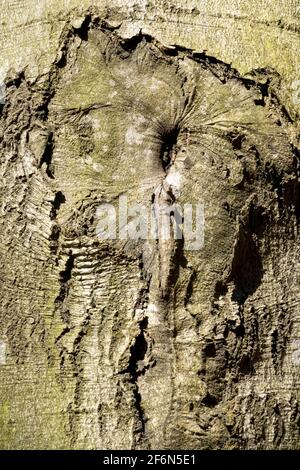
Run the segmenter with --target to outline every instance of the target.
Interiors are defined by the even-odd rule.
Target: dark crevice
[[[227,134],[227,138],[228,138],[232,145],[235,150],[241,150],[242,148],[242,146],[246,139],[245,135],[237,132],[231,132]]]
[[[68,326],[66,326],[56,339],[55,341],[55,345],[56,344],[60,341],[62,337],[66,335],[66,334],[70,332],[70,327]]]
[[[269,78],[268,78],[265,83],[262,83],[258,84],[258,87],[261,93],[261,98],[259,99],[255,99],[254,102],[256,105],[265,107],[264,106],[266,105],[266,98],[269,97],[269,89],[271,81]]]
[[[231,299],[242,305],[250,295],[255,292],[261,281],[262,275],[262,264],[260,256],[256,246],[251,237],[247,233],[242,235],[239,240],[238,245],[232,267],[232,272],[230,280],[234,280],[235,288]]]
[[[280,406],[277,402],[274,407],[273,409],[274,415],[274,436],[273,441],[277,449],[279,447],[286,432],[285,428],[284,421],[282,417]]]
[[[267,220],[263,208],[252,205],[249,209],[248,219],[245,223],[241,223],[235,248],[231,268],[231,272],[227,282],[233,281],[235,286],[232,296],[232,300],[242,305],[250,295],[255,292],[259,285],[263,274],[263,268],[257,240],[262,237],[266,227]]]
[[[223,281],[217,281],[215,287],[214,298],[217,299],[221,297],[226,295],[228,291],[228,287],[226,285]]]
[[[243,354],[237,365],[238,365],[239,372],[243,375],[247,375],[251,373],[253,370],[253,366],[251,358],[248,354]]]
[[[215,77],[221,81],[221,83],[226,83],[227,80],[233,78],[238,78],[243,81],[245,85],[253,84],[253,80],[243,79],[236,69],[232,68],[231,65],[221,61],[215,57],[207,55],[205,52],[198,52],[187,49],[185,52],[190,54],[191,59],[192,59],[199,63],[206,69],[210,71]]]
[[[47,174],[49,178],[54,179],[54,172],[52,159],[54,142],[53,141],[53,133],[51,132],[48,137],[44,152],[40,161],[39,168],[41,168],[43,164],[46,164],[46,174]]]
[[[184,299],[184,306],[186,307],[190,300],[193,294],[193,290],[194,284],[196,280],[196,272],[197,271],[193,270],[189,279],[187,287],[186,286],[186,291]]]
[[[276,358],[278,353],[278,331],[276,328],[271,334],[271,350],[272,356]]]
[[[147,34],[143,34],[141,31],[136,35],[135,35],[130,38],[122,39],[120,43],[124,51],[130,52],[134,51],[140,43],[144,41],[149,43],[153,42],[153,37]]]
[[[233,329],[235,333],[238,338],[243,338],[245,335],[245,328],[242,322],[241,324],[240,324],[235,328],[233,328]]]
[[[219,400],[213,395],[211,393],[207,392],[206,396],[202,399],[201,403],[209,408],[213,408],[214,407],[218,404]]]
[[[58,239],[59,241],[60,232],[60,228],[58,224],[56,223],[54,223],[52,227],[51,233],[49,238],[50,244],[50,252],[54,255],[56,255],[58,251],[59,246]],[[56,262],[57,264],[57,259]]]
[[[64,270],[60,272],[60,283],[61,285],[59,294],[56,299],[54,303],[63,303],[68,293],[68,288],[69,288],[68,284],[71,279],[74,266],[74,254],[70,253],[65,265],[65,269]]]
[[[62,204],[66,202],[66,200],[64,195],[61,191],[57,191],[55,195],[54,200],[52,203],[52,209],[50,214],[50,218],[53,220],[55,220],[57,216],[57,214]]]
[[[299,161],[298,149],[292,146],[292,151],[294,155],[294,160],[293,164],[294,168],[294,172],[289,175],[290,179],[284,182],[283,174],[276,169],[274,165],[270,164],[266,164],[262,174],[265,180],[271,184],[272,191],[276,193],[278,207],[282,215],[289,215],[289,211],[292,207],[298,222],[300,218],[300,208],[299,204],[300,200],[299,168]]]
[[[57,221],[57,215],[59,210],[61,206],[61,204],[65,203],[66,200],[64,195],[61,191],[57,191],[55,195],[54,199],[52,203],[52,206],[50,214],[50,219],[53,221],[51,233],[49,238],[50,244],[50,250],[52,254],[56,255],[58,250],[59,244],[58,242],[60,234],[60,226]]]
[[[61,69],[64,68],[67,64],[67,62],[66,53],[63,51],[62,51],[61,56],[58,60],[57,59],[56,66]]]
[[[203,354],[206,356],[204,357],[215,357],[216,355],[216,348],[214,343],[213,342],[209,342],[204,346],[203,350]]]
[[[296,218],[298,223],[300,222],[300,182],[299,184],[300,178],[300,151],[295,145],[291,144],[291,149],[293,153],[294,157],[295,177],[296,175],[296,177],[293,184],[293,190],[291,200],[294,205]]]
[[[179,129],[175,127],[175,128],[165,132],[162,136],[162,145],[161,147],[160,158],[164,169],[166,172],[171,165],[173,161],[176,154],[176,147],[179,133]]]
[[[71,278],[72,272],[74,265],[74,257],[71,253],[66,263],[64,271],[61,272],[61,282],[63,283],[67,283]]]
[[[136,338],[134,343],[130,350],[130,358],[128,366],[128,370],[135,381],[138,376],[142,374],[142,370],[140,364],[145,358],[146,353],[148,348],[148,345],[145,336],[145,331],[148,325],[148,319],[144,318],[140,323],[140,330],[139,334]]]
[[[13,86],[17,88],[19,88],[22,82],[26,80],[25,78],[25,74],[24,70],[22,70],[13,78],[8,78],[6,82],[6,87],[8,88]]]
[[[141,395],[139,391],[138,381],[138,377],[144,373],[145,369],[143,365],[144,360],[148,349],[147,341],[145,335],[145,331],[148,325],[148,320],[146,316],[139,324],[140,328],[140,332],[136,337],[134,343],[130,349],[130,357],[127,369],[122,373],[129,373],[130,377],[130,381],[133,385],[133,393],[135,405],[139,419],[140,427],[139,431],[141,436],[144,436],[145,432],[145,424],[146,420],[143,408],[142,407],[142,400]]]
[[[74,32],[80,39],[84,41],[88,41],[88,34],[90,29],[91,23],[92,18],[90,14],[88,15],[87,15],[79,28],[74,28]]]

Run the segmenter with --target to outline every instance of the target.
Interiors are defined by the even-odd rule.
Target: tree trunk
[[[0,445],[1,449],[299,449],[299,390],[300,344],[299,289],[299,96],[299,9],[294,1],[210,2],[186,0],[160,1],[99,1],[91,8],[88,1],[35,2],[24,0],[2,10],[1,31],[2,50],[0,111],[1,201]],[[110,210],[116,225],[116,236],[105,239],[101,222],[104,209]],[[188,208],[198,209],[198,232],[187,230]],[[138,236],[131,236],[140,209],[139,223],[146,230]],[[180,230],[174,231],[177,211],[185,210]],[[161,236],[161,227],[170,231],[170,237]],[[125,205],[130,213],[126,222]]]

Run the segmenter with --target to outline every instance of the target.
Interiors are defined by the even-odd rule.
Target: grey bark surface
[[[2,13],[2,61],[0,76],[5,83],[5,104],[0,105],[1,236],[0,409],[0,448],[5,449],[220,449],[299,449],[300,322],[299,313],[299,101],[297,52],[299,48],[299,5],[295,2],[192,2],[95,2],[54,2],[17,1]],[[202,250],[188,251],[185,240],[99,240],[96,211],[101,203],[117,204],[118,197],[125,194],[131,204],[203,203],[205,211],[205,238]]]

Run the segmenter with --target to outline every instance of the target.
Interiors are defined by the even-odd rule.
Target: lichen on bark
[[[299,364],[296,355],[299,333],[299,265],[298,261],[299,187],[299,152],[294,120],[276,92],[278,73],[269,67],[243,76],[233,67],[208,54],[177,45],[167,46],[151,35],[139,32],[126,37],[95,9],[90,9],[77,24],[69,20],[60,35],[59,51],[48,72],[31,81],[25,71],[6,78],[6,102],[1,115],[1,224],[2,292],[0,338],[7,345],[6,364],[0,367],[2,401],[0,447],[5,448],[100,448],[278,449],[299,447]],[[102,241],[96,234],[96,208],[102,203],[116,203],[126,193],[129,202],[149,205],[154,201],[205,204],[205,246],[199,251],[187,251],[184,240]]]

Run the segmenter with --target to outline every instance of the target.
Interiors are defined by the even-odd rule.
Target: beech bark
[[[1,288],[0,333],[0,449],[299,449],[299,390],[300,342],[299,293],[299,69],[299,6],[297,2],[248,2],[144,1],[82,2],[46,1],[38,3],[26,0],[2,9],[0,78],[3,92],[0,121],[1,216],[0,221]],[[204,246],[190,251],[186,239],[101,240],[97,231],[97,209],[108,202],[118,208],[119,198],[126,195],[129,204],[204,205]]]

